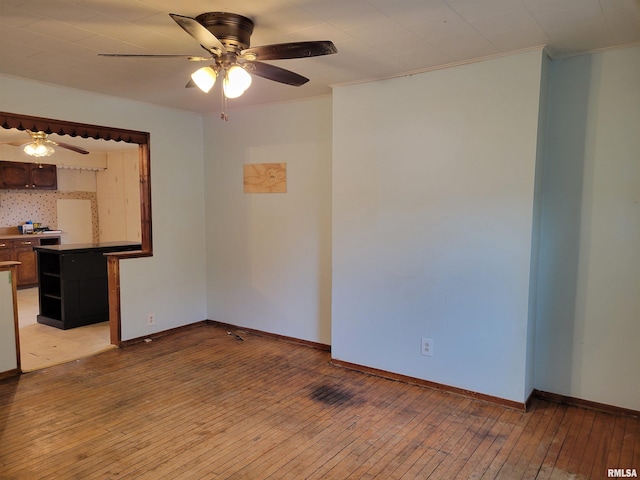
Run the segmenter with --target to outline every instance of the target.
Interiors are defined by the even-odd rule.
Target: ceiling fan
[[[209,56],[202,57],[189,55],[158,54],[98,54],[102,56],[117,57],[126,57],[185,58],[191,61],[207,61],[211,64],[201,68],[194,72],[185,87],[197,86],[207,93],[213,86],[217,77],[222,77],[224,98],[238,98],[251,84],[251,74],[273,81],[294,86],[300,86],[306,83],[309,79],[286,69],[262,62],[264,60],[290,59],[319,56],[337,53],[337,49],[331,41],[311,41],[284,43],[250,47],[250,38],[254,28],[254,23],[251,19],[238,14],[222,12],[211,12],[201,14],[194,18],[176,14],[169,14],[174,21],[199,43]]]
[[[26,131],[31,138],[31,142],[26,143],[18,141],[6,142],[6,144],[17,146],[22,146],[26,154],[39,158],[52,155],[56,150],[52,146],[56,146],[81,154],[88,154],[88,151],[80,147],[68,144],[63,142],[50,140],[45,132],[41,131],[35,132],[27,129]]]

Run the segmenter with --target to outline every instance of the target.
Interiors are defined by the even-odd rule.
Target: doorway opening
[[[109,318],[107,322],[68,330],[50,331],[54,339],[49,347],[50,353],[40,348],[38,363],[26,361],[27,352],[20,353],[18,360],[19,370],[28,371],[75,359],[68,356],[71,351],[78,358],[111,348],[115,348],[121,345],[119,259],[152,255],[149,138],[149,133],[106,127],[0,112],[0,126],[4,129],[26,130],[91,139],[111,140],[136,145],[138,152],[139,191],[140,207],[140,226],[141,250],[124,254],[109,254],[107,261],[109,288]],[[20,343],[30,342],[23,328],[42,327],[59,330],[52,327],[38,324],[35,319],[38,312],[38,287],[18,289],[19,328],[16,328],[16,337]],[[25,338],[21,341],[20,330]],[[24,350],[32,350],[31,346]],[[74,342],[78,343],[74,349]]]

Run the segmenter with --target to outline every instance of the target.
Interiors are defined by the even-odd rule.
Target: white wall
[[[192,232],[202,232],[204,217],[203,155],[202,150],[203,141],[201,115],[174,110],[122,99],[0,75],[0,103],[3,111],[150,132],[152,210],[154,257],[121,261],[122,337],[125,340],[206,319],[205,272],[204,262],[205,250],[204,236]],[[156,324],[153,329],[146,325],[148,313],[156,313]],[[185,232],[190,235],[185,243]]]
[[[535,387],[535,351],[538,298],[538,280],[540,260],[540,244],[542,225],[543,188],[545,153],[549,99],[551,59],[544,53],[542,60],[540,99],[538,118],[537,144],[534,190],[534,204],[532,222],[531,266],[530,273],[529,304],[527,334],[527,351],[525,375],[525,392],[531,392]]]
[[[543,54],[541,50],[458,67],[380,82],[337,88],[333,97],[333,279],[332,354],[340,360],[521,402],[530,394],[525,384],[534,190],[538,118]],[[421,336],[434,340],[434,357],[420,356]]]
[[[15,370],[17,367],[16,345],[15,332],[13,294],[11,279],[11,273],[8,269],[0,272],[0,373]]]
[[[640,191],[640,46],[573,58],[553,61],[547,142],[548,149],[545,167],[536,360],[536,388],[542,390],[640,411],[640,347]]]
[[[96,192],[96,171],[62,168],[57,168],[57,190],[73,192],[77,191],[90,192]]]
[[[331,189],[331,98],[318,99],[252,108],[231,110],[229,122],[221,121],[217,113],[205,117],[205,161],[207,254],[208,318],[218,321],[325,344],[330,344]],[[287,193],[243,194],[243,165],[250,163],[281,163],[287,163]]]

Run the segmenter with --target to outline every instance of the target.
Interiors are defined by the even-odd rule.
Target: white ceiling
[[[135,59],[99,57],[97,53],[205,54],[198,44],[169,17],[168,12],[194,17],[209,11],[227,11],[251,17],[256,25],[251,41],[252,46],[306,40],[333,40],[339,52],[330,56],[270,62],[310,78],[310,82],[300,87],[288,86],[256,77],[250,89],[239,99],[230,101],[231,106],[283,101],[329,94],[333,85],[386,78],[543,45],[547,45],[552,56],[565,56],[593,50],[640,42],[640,0],[185,0],[178,2],[170,0],[0,0],[0,72],[41,81],[198,112],[218,111],[220,107],[219,85],[208,94],[184,87],[191,72],[201,65],[181,59]]]

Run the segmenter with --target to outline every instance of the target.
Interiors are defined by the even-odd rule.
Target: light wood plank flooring
[[[640,468],[640,421],[636,418],[608,414],[535,400],[531,411],[525,413],[442,392],[354,372],[330,364],[330,353],[280,340],[239,332],[245,341],[239,341],[217,326],[202,325],[164,337],[0,382],[0,478],[5,479],[343,479],[521,479],[606,479],[608,468]]]

